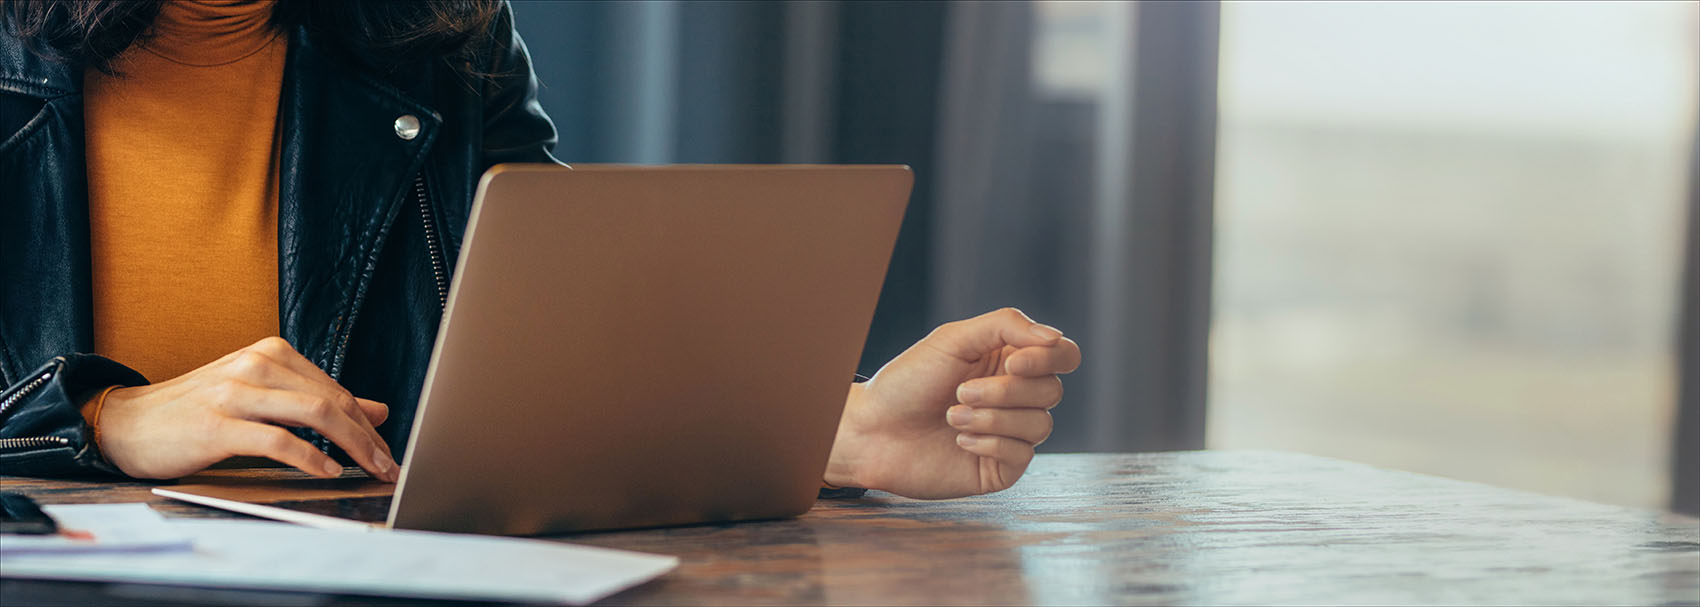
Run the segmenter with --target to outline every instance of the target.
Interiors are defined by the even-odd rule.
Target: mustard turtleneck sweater
[[[152,33],[115,60],[116,77],[90,69],[84,74],[88,188],[92,252],[94,350],[134,368],[154,382],[173,378],[278,331],[278,109],[287,38],[269,24],[272,2],[231,0],[164,1]]]

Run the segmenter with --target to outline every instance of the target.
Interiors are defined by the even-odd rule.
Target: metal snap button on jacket
[[[418,135],[420,128],[420,122],[418,118],[410,113],[397,118],[394,123],[394,129],[397,136],[404,140],[412,140]]]

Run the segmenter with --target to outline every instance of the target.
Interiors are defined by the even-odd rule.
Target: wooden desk
[[[684,563],[675,573],[607,600],[612,604],[786,603],[891,604],[1112,604],[1329,603],[1700,604],[1700,519],[1548,497],[1302,455],[1265,452],[1193,452],[1137,455],[1041,455],[1016,488],[993,496],[928,503],[875,494],[860,500],[824,501],[802,518],[783,521],[583,535],[565,538],[578,543],[681,555]],[[172,515],[224,516],[213,511],[152,498],[145,484],[38,481],[7,477],[3,486],[49,503],[147,500]],[[7,580],[0,593],[9,607],[21,599],[64,599],[99,585]],[[386,603],[357,597],[317,597],[312,603]],[[178,594],[171,598],[230,601],[234,595]]]

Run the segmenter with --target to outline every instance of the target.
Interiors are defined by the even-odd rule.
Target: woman
[[[378,479],[396,479],[395,453],[406,439],[477,180],[487,167],[501,162],[550,162],[556,132],[536,101],[536,82],[507,4],[493,0],[434,2],[363,0],[210,1],[0,0],[0,345],[0,471],[9,474],[60,475],[97,471],[141,478],[178,478],[235,455],[271,458],[320,477],[338,474],[333,445]],[[1015,482],[1052,426],[1048,410],[1062,397],[1059,377],[1079,364],[1076,344],[1011,309],[943,326],[851,390],[824,480],[829,486],[876,488],[916,497],[951,497],[1000,490]]]

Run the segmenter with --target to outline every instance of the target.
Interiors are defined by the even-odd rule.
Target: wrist
[[[850,388],[840,422],[838,426],[823,479],[826,484],[835,487],[871,488],[857,476],[858,463],[860,458],[855,452],[855,446],[861,441],[854,431],[852,421],[865,391],[865,384],[853,383]]]
[[[155,386],[116,386],[101,393],[98,411],[85,411],[85,415],[95,412],[99,417],[91,419],[92,439],[105,459],[122,475],[140,479],[161,479],[179,476],[159,473],[150,464],[156,455],[148,445],[163,444],[163,441],[145,441],[136,436],[138,417],[148,410],[142,397],[154,391]]]
[[[123,386],[113,385],[103,389],[81,406],[80,411],[91,432],[90,439],[98,448],[102,446],[102,437],[100,419],[109,395],[115,390]]]

